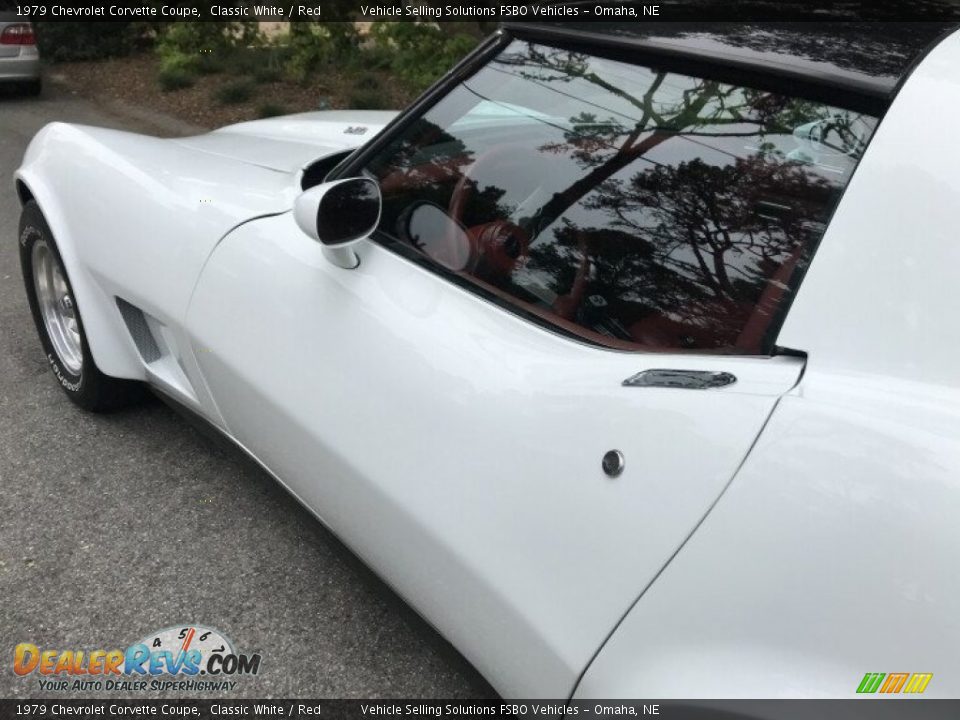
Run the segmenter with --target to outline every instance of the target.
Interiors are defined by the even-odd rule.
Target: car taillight
[[[32,26],[24,23],[8,25],[0,34],[0,44],[5,45],[34,45],[36,41]]]

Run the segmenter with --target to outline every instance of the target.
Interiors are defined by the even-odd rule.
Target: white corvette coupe
[[[504,695],[530,697],[851,697],[868,692],[960,696],[960,328],[955,270],[960,266],[960,36],[939,25],[622,26],[506,25],[403,113],[319,112],[234,125],[197,137],[170,140],[54,122],[34,138],[14,181],[23,206],[19,238],[26,289],[49,366],[71,400],[90,411],[113,410],[151,390],[214,426],[260,463],[448,638]],[[920,674],[924,681],[878,684],[877,675]]]

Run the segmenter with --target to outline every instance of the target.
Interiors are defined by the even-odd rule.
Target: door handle
[[[649,387],[695,389],[699,390],[715,388],[726,386],[736,382],[736,377],[730,373],[717,371],[658,369],[650,369],[638,373],[624,380],[621,384],[626,387]]]

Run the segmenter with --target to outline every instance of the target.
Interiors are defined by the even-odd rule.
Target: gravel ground
[[[68,402],[49,372],[35,334],[21,282],[16,239],[18,204],[9,180],[31,136],[49,120],[71,121],[167,135],[197,131],[183,122],[121,104],[93,103],[50,84],[41,99],[21,99],[4,92],[0,99],[0,277],[0,599],[0,648],[7,658],[0,673],[0,697],[44,697],[35,676],[17,677],[10,662],[16,642],[30,642],[47,649],[119,649],[158,629],[181,624],[204,624],[221,630],[242,652],[262,654],[261,674],[239,681],[230,697],[485,697],[494,693],[470,665],[268,477],[238,453],[212,443],[159,403],[110,416],[86,415]],[[119,692],[118,697],[151,697]]]

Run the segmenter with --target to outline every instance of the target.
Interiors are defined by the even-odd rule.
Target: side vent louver
[[[156,340],[149,327],[143,312],[133,305],[118,297],[116,302],[123,319],[140,354],[146,363],[150,363],[159,359],[162,354]]]

